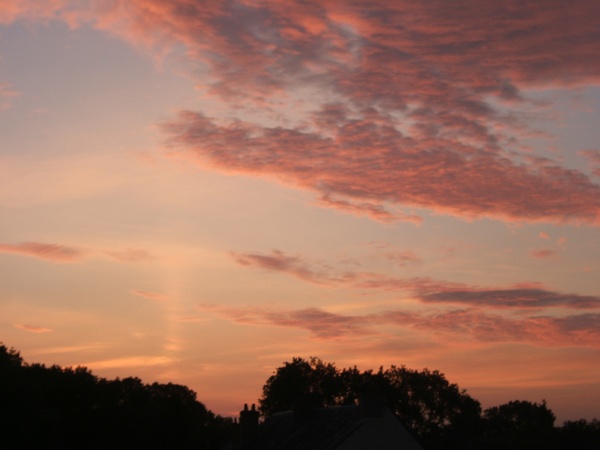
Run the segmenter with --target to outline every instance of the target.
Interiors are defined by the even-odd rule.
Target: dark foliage
[[[108,380],[94,376],[90,371],[82,367],[72,368],[48,367],[38,364],[25,364],[17,351],[0,345],[0,449],[142,449],[146,450],[175,449],[219,449],[229,440],[233,425],[232,421],[215,415],[196,399],[196,394],[185,386],[159,383],[145,384],[138,378]]]
[[[387,405],[428,450],[447,449],[499,449],[558,450],[587,449],[600,450],[600,422],[590,421],[567,422],[561,429],[554,426],[555,417],[544,401],[540,404],[524,401],[514,401],[482,411],[479,403],[456,385],[448,382],[442,373],[426,369],[419,371],[393,366],[386,370],[381,368],[377,371],[359,371],[356,367],[340,370],[334,365],[313,357],[306,360],[297,357],[277,369],[264,385],[262,397],[259,401],[261,413],[266,416],[290,409],[298,398],[318,398],[322,406],[353,404],[363,395],[382,397]]]
[[[595,419],[589,422],[583,419],[575,421],[567,421],[559,430],[559,440],[561,444],[561,448],[568,449],[566,448],[581,450],[600,450],[600,421]]]
[[[555,417],[551,410],[547,408],[545,401],[540,404],[523,401],[512,401],[508,403],[487,409],[483,414],[486,421],[486,441],[491,449],[504,449],[509,448],[517,450],[541,450],[557,448],[557,431],[554,427]]]
[[[20,450],[47,449],[133,450],[222,449],[227,442],[238,442],[237,425],[233,420],[215,415],[196,399],[196,394],[185,386],[169,383],[144,384],[138,377],[110,380],[94,376],[86,367],[66,368],[24,363],[19,352],[0,343],[0,449]],[[363,396],[380,397],[428,450],[447,449],[600,450],[600,421],[567,421],[562,427],[554,427],[555,416],[544,402],[513,401],[481,411],[480,403],[456,385],[448,382],[442,373],[426,369],[419,371],[394,366],[376,371],[360,371],[355,367],[342,370],[317,358],[295,358],[277,369],[264,385],[262,397],[259,401],[261,414],[268,415],[291,409],[298,400],[324,406],[353,405]]]

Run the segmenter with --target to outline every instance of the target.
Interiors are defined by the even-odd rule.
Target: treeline
[[[0,448],[14,450],[27,449],[36,450],[107,449],[122,450],[221,449],[230,439],[235,427],[233,420],[215,415],[196,399],[196,393],[184,386],[175,384],[145,384],[137,377],[109,380],[95,376],[86,368],[65,368],[24,363],[18,351],[0,345]]]
[[[567,422],[560,427],[555,426],[555,416],[545,403],[534,403],[527,401],[512,401],[502,405],[482,410],[480,403],[455,384],[449,383],[441,372],[426,370],[420,371],[394,366],[376,371],[361,371],[354,367],[341,370],[331,363],[326,363],[317,358],[304,359],[295,358],[277,369],[264,386],[259,408],[262,413],[267,416],[280,411],[289,410],[300,395],[309,395],[324,406],[354,404],[363,395],[380,397],[427,450],[450,450],[454,449],[473,450],[600,450],[600,422],[583,420]]]
[[[144,384],[140,379],[132,377],[110,380],[95,376],[86,368],[65,368],[24,363],[18,351],[6,347],[0,343],[0,449],[48,449],[55,450],[88,449],[135,450],[222,449],[226,444],[237,440],[238,425],[234,419],[219,417],[197,400],[195,392],[184,386],[170,383]],[[297,398],[309,396],[323,406],[355,404],[362,395],[379,396],[417,438],[427,450],[455,449],[600,450],[600,421],[568,421],[560,427],[555,426],[555,416],[544,402],[512,401],[506,404],[482,410],[480,403],[455,384],[449,383],[439,371],[419,371],[394,366],[376,371],[361,371],[355,368],[340,369],[317,358],[295,358],[277,369],[264,385],[258,408],[264,416],[291,409]]]

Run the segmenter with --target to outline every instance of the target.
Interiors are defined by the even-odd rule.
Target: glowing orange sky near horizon
[[[27,362],[87,366],[100,376],[139,376],[145,381],[186,383],[213,412],[229,415],[260,397],[262,385],[275,368],[297,356],[317,356],[342,368],[355,365],[362,369],[393,365],[437,369],[488,407],[516,399],[547,402],[559,420],[600,417],[600,133],[600,6],[595,1],[496,2],[266,1],[133,0],[51,1],[15,0],[0,6],[0,341],[19,350]]]

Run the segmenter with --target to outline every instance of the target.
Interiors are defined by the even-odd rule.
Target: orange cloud
[[[483,288],[479,286],[433,279],[428,277],[397,278],[370,272],[348,271],[337,273],[323,264],[317,269],[313,268],[309,262],[299,256],[289,256],[277,249],[267,255],[231,253],[232,257],[241,265],[258,267],[271,271],[285,273],[311,283],[383,291],[398,291],[407,293],[425,303],[436,304],[458,304],[476,307],[526,309],[536,309],[552,307],[575,309],[600,309],[600,297],[555,292],[544,289],[539,283],[520,283],[509,288]],[[409,253],[399,255],[412,261],[413,254]]]
[[[520,141],[544,134],[530,128],[521,112],[540,114],[539,104],[526,98],[528,89],[597,85],[600,81],[598,10],[595,0],[548,0],[544,5],[510,0],[500,2],[473,0],[458,2],[359,1],[309,0],[305,2],[260,1],[192,2],[185,0],[114,0],[110,4],[55,0],[33,8],[24,0],[0,10],[0,20],[9,22],[20,17],[61,19],[75,25],[85,23],[115,34],[161,55],[183,46],[189,63],[196,69],[198,88],[206,95],[218,96],[233,111],[262,112],[251,122],[225,122],[201,112],[183,112],[163,125],[171,145],[188,158],[218,170],[262,176],[314,192],[321,205],[383,221],[404,220],[420,223],[419,215],[392,210],[396,208],[421,208],[468,218],[489,217],[503,220],[600,223],[600,186],[583,172],[563,167],[560,162],[524,154]],[[278,124],[265,126],[265,116]]]
[[[512,318],[470,310],[456,310],[431,313],[418,313],[396,310],[353,316],[328,312],[319,308],[306,308],[298,310],[288,310],[260,307],[241,307],[235,308],[210,305],[203,305],[198,308],[204,312],[209,312],[243,325],[263,326],[267,325],[302,329],[308,331],[314,339],[320,340],[343,339],[352,339],[372,335],[378,335],[383,338],[393,335],[393,328],[406,328],[420,331],[444,341],[470,341],[483,343],[494,342],[521,342],[542,346],[556,346],[575,345],[587,347],[600,348],[600,314],[585,314],[560,317],[534,316],[523,318]],[[382,326],[391,327],[391,330],[382,331]]]
[[[592,171],[595,175],[600,176],[600,150],[588,150],[584,150],[579,153],[584,156],[589,162],[591,166]]]
[[[230,254],[237,263],[244,266],[256,266],[268,270],[287,273],[303,280],[319,284],[330,284],[336,281],[334,278],[330,278],[326,272],[317,270],[309,267],[307,263],[299,256],[289,256],[278,250],[273,250],[269,255],[245,253],[247,254],[231,252]]]
[[[573,221],[594,222],[600,209],[600,188],[581,173],[552,164],[518,164],[503,156],[498,149],[482,152],[461,142],[444,138],[415,140],[397,131],[391,121],[384,126],[365,120],[353,120],[338,127],[333,137],[298,129],[269,128],[239,121],[221,124],[199,113],[187,111],[180,113],[177,119],[163,125],[173,147],[182,147],[197,161],[221,170],[267,176],[319,193],[324,204],[344,210],[361,211],[380,220],[409,220],[420,223],[418,216],[396,215],[384,209],[383,202],[430,209],[465,217],[482,216],[519,220],[565,222]],[[368,206],[358,207],[356,202],[368,201]],[[546,195],[550,191],[561,195]]]
[[[36,333],[45,333],[50,332],[53,330],[52,329],[44,327],[27,325],[25,324],[15,324],[15,327],[29,332]]]
[[[574,294],[565,294],[532,287],[524,287],[512,289],[487,289],[456,290],[426,294],[419,297],[422,302],[435,303],[459,304],[473,306],[499,308],[539,308],[556,307],[586,309],[600,309],[600,297]]]
[[[5,109],[9,109],[12,105],[12,100],[15,98],[20,96],[22,94],[19,92],[14,90],[10,84],[4,83],[0,83],[0,111]]]
[[[172,364],[177,360],[173,358],[164,356],[132,356],[128,357],[124,357],[112,359],[88,362],[81,365],[95,370],[106,369],[142,367],[160,366]]]
[[[0,244],[0,253],[9,253],[35,257],[41,259],[59,263],[71,263],[79,261],[85,256],[85,252],[79,249],[62,245],[33,242],[25,242],[18,244]]]
[[[552,258],[556,256],[556,252],[552,250],[544,249],[539,249],[535,250],[531,250],[530,255],[532,258],[543,259],[548,259]]]
[[[154,259],[154,256],[144,249],[128,248],[126,250],[120,251],[106,251],[105,254],[116,261],[125,263],[132,262],[137,262]]]
[[[151,300],[162,302],[168,300],[168,297],[164,295],[159,293],[141,290],[134,289],[129,291],[131,294]]]

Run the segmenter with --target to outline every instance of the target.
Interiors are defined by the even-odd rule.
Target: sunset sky
[[[560,422],[571,419],[600,417],[600,3],[596,0],[327,1],[73,0],[0,0],[0,341],[19,350],[26,361],[65,366],[85,365],[101,377],[138,376],[144,380],[186,384],[214,412],[230,416],[257,399],[272,370],[296,356],[317,356],[341,368],[356,365],[362,370],[395,364],[439,370],[487,407],[518,399],[548,403]]]

